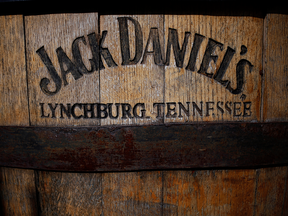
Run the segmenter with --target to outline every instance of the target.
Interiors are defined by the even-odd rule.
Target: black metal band
[[[98,127],[68,127],[64,128],[56,127],[0,127],[0,166],[6,166],[48,170],[71,171],[113,171],[192,168],[218,168],[255,167],[288,163],[288,122],[278,123],[211,123],[168,125]]]

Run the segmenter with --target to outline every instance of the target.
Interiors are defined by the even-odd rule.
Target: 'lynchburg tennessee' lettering
[[[40,103],[41,111],[41,118],[57,118],[92,119],[107,119],[105,118],[115,119],[119,118],[124,119],[131,119],[135,118],[140,119],[150,119],[151,117],[146,114],[145,103],[138,103],[134,105],[127,103],[81,103],[69,104],[47,103],[49,104]],[[225,112],[236,117],[247,117],[251,116],[251,110],[252,102],[233,102],[227,101],[225,102],[221,101],[215,102],[211,101],[205,102],[187,102],[183,104],[182,102],[153,103],[154,114],[156,112],[156,118],[180,118],[192,116],[196,116],[203,117],[208,116],[223,115]]]
[[[118,66],[108,48],[102,47],[108,32],[104,30],[101,35],[94,33],[87,35],[88,43],[83,35],[75,39],[72,44],[72,50],[73,60],[70,59],[60,46],[56,50],[61,72],[61,78],[58,74],[51,60],[43,46],[36,51],[47,68],[49,74],[55,84],[56,88],[54,91],[49,90],[48,86],[51,81],[47,78],[42,78],[40,82],[40,89],[47,95],[52,96],[59,92],[63,83],[65,87],[68,83],[66,77],[70,72],[76,81],[83,76],[105,68],[103,62],[104,60],[109,68]],[[177,30],[169,27],[166,51],[166,59],[163,55],[160,48],[161,46],[159,36],[158,28],[154,27],[150,29],[149,35],[145,47],[143,44],[143,35],[141,27],[138,21],[130,17],[120,17],[118,18],[121,54],[122,60],[121,65],[128,65],[145,64],[148,55],[153,55],[155,65],[169,65],[171,49],[172,47],[177,68],[184,68],[183,64],[189,37],[191,36],[191,32],[185,32],[183,44],[181,50],[179,43]],[[209,63],[214,60],[215,64],[219,56],[213,54],[217,46],[223,52],[223,44],[210,38],[209,38],[200,68],[197,73],[208,77],[215,80],[233,94],[240,94],[243,90],[245,68],[247,65],[251,73],[253,66],[249,60],[242,59],[237,63],[236,70],[236,88],[231,88],[231,81],[227,80],[223,80],[224,75],[236,51],[228,46],[223,59],[218,70],[214,73],[208,73]],[[188,63],[185,69],[191,71],[196,71],[195,65],[198,53],[205,36],[196,33],[194,36],[193,46],[190,54]],[[93,58],[89,59],[91,66],[90,70],[87,69],[83,62],[79,47],[79,42],[85,45],[89,44]],[[132,60],[130,54],[129,34],[128,27],[128,21],[133,24],[135,33],[135,55]],[[245,55],[248,48],[242,45],[240,55]],[[153,50],[148,50],[149,44],[152,44]]]

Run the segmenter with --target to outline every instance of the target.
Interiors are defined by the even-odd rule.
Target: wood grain
[[[272,121],[287,121],[288,113],[287,107],[288,103],[288,99],[287,92],[288,88],[287,51],[288,45],[287,34],[288,16],[285,14],[267,14],[264,21],[264,55],[263,59],[264,65],[263,105],[263,121],[267,122]],[[257,194],[256,215],[288,215],[287,207],[288,205],[287,200],[287,167],[284,167],[276,169],[267,169],[260,173]]]
[[[164,24],[163,15],[150,15],[118,16],[100,16],[100,32],[109,31],[102,47],[107,47],[117,64],[117,67],[108,67],[104,60],[104,69],[100,71],[100,93],[101,103],[105,104],[110,103],[125,103],[129,104],[133,107],[138,103],[145,103],[146,118],[135,118],[134,114],[132,118],[123,119],[121,113],[123,107],[119,107],[119,117],[116,119],[106,118],[108,119],[101,119],[101,125],[109,125],[146,124],[163,123],[163,118],[157,119],[156,112],[153,107],[153,103],[163,103],[164,99],[164,66],[159,66],[154,64],[154,60],[152,55],[148,55],[145,64],[141,64],[142,57],[137,65],[122,65],[119,25],[117,18],[124,17],[129,17],[138,22],[142,30],[143,38],[143,51],[149,38],[149,29],[153,27],[158,29],[160,43],[164,44]],[[161,215],[162,210],[161,199],[161,191],[162,187],[161,172],[128,172],[126,173],[107,173],[103,174],[103,211],[104,215]],[[135,55],[135,48],[136,44],[135,39],[135,27],[132,20],[127,20],[130,48],[130,58],[133,59]],[[151,42],[148,46],[149,51],[154,50]],[[114,106],[113,114],[115,117],[116,111]],[[139,117],[141,109],[137,110]]]
[[[136,65],[122,65],[120,40],[119,25],[117,18],[124,17],[134,18],[140,24],[143,36],[143,53],[152,27],[158,29],[159,38],[163,51],[164,35],[164,19],[163,15],[155,15],[113,16],[108,15],[106,16],[100,16],[100,32],[108,31],[103,47],[107,47],[111,53],[118,67],[109,67],[104,63],[105,69],[101,70],[100,75],[100,93],[101,103],[128,103],[133,107],[138,103],[145,103],[146,117],[144,118],[135,118],[133,114],[131,114],[132,118],[123,119],[121,114],[122,112],[122,107],[119,107],[120,116],[116,119],[107,118],[101,120],[101,125],[110,125],[115,124],[119,125],[128,124],[146,124],[161,123],[164,121],[157,118],[156,109],[153,108],[153,103],[163,103],[164,99],[164,66],[155,65],[154,62],[153,55],[148,55],[144,65],[142,64],[143,56]],[[131,60],[135,55],[135,30],[132,22],[128,20],[128,26],[130,49],[130,54]],[[151,40],[148,46],[149,51],[153,50]],[[140,106],[137,111],[137,115],[141,116],[140,109],[144,109]],[[113,111],[113,115],[116,116],[116,108],[114,104]]]
[[[66,75],[68,85],[64,85],[63,79],[60,91],[56,94],[52,95],[47,95],[40,89],[40,82],[43,78],[47,78],[51,81],[48,85],[48,91],[54,91],[56,87],[47,69],[36,52],[39,49],[43,46],[51,60],[51,61],[60,77],[60,65],[56,53],[56,49],[61,47],[67,55],[70,60],[75,63],[72,57],[72,44],[75,39],[84,35],[86,46],[83,41],[78,43],[83,62],[88,71],[92,68],[89,61],[92,57],[92,54],[87,37],[88,34],[98,32],[98,13],[85,13],[81,14],[56,14],[48,15],[26,16],[25,21],[27,56],[27,65],[28,71],[31,124],[37,126],[71,126],[76,125],[80,126],[91,125],[99,125],[99,119],[91,119],[90,113],[88,118],[75,119],[72,117],[68,118],[63,111],[63,119],[61,116],[60,104],[63,104],[65,109],[69,109],[67,104],[83,103],[86,104],[99,103],[99,73],[97,70],[89,74],[85,74],[76,81],[71,72]],[[83,115],[83,107],[75,107],[75,115],[79,116]],[[47,103],[51,103],[53,108],[57,105],[55,113],[55,118],[53,118],[52,112]],[[50,116],[48,117],[41,117],[41,103],[44,103],[43,108],[44,112],[43,116]],[[64,71],[66,66],[63,64]],[[86,109],[90,109],[89,105]]]
[[[92,57],[87,35],[98,31],[98,13],[86,14],[61,14],[30,16],[25,17],[28,77],[31,126],[78,126],[148,124],[160,124],[164,122],[211,121],[261,121],[261,97],[263,97],[262,116],[264,121],[287,121],[287,64],[285,60],[287,41],[286,35],[287,15],[269,14],[265,19],[265,27],[261,18],[249,16],[171,15],[106,15],[100,17],[100,38],[107,29],[106,37],[102,46],[109,49],[117,67],[110,67],[102,56],[105,69],[97,70],[76,80],[71,74],[67,75],[68,85],[62,84],[61,90],[56,95],[48,96],[41,91],[40,84],[41,78],[52,79],[36,51],[43,46],[60,76],[60,67],[55,49],[61,47],[72,61],[72,43],[77,38],[83,35],[88,45],[79,43],[81,53],[86,69],[92,68],[89,61]],[[41,215],[233,215],[287,215],[287,166],[255,170],[226,170],[129,172],[109,173],[68,173],[39,171],[36,175]],[[25,64],[23,16],[1,16],[0,21],[1,41],[0,45],[1,73],[0,85],[2,106],[0,112],[0,125],[29,125]],[[152,28],[158,28],[162,57],[166,58],[169,31],[176,29],[181,49],[184,40],[185,32],[190,32],[183,67],[177,67],[174,55],[175,48],[171,48],[170,65],[156,65],[152,55],[148,54],[145,64],[141,64],[143,54],[137,65],[122,65],[118,17],[128,17],[138,21],[143,32],[143,48],[144,50]],[[37,215],[34,171],[16,169],[0,168],[1,205],[5,215]],[[79,103],[124,103],[134,105],[144,102],[147,118],[121,118],[123,106],[119,105],[119,119],[77,119],[60,118],[60,103],[65,105]],[[236,65],[243,58],[254,64],[251,73],[245,68],[243,92],[238,95],[233,95],[215,80],[198,73],[210,38],[223,44],[223,50],[216,48],[212,55],[218,55],[217,63],[209,62],[208,73],[215,73],[220,67],[229,45],[236,52],[223,78],[231,81],[232,88],[236,88]],[[196,60],[195,70],[191,71],[186,68],[194,45],[195,34],[204,35]],[[175,110],[176,118],[169,118],[166,105],[164,118],[157,118],[157,111],[152,103],[165,103],[172,102],[176,104]],[[238,116],[225,110],[223,116],[216,106],[218,102],[240,102],[242,115]],[[131,59],[135,56],[135,39],[133,23],[128,19],[130,51]],[[190,102],[190,117],[182,112],[183,117],[179,117],[178,101],[186,107],[186,102]],[[192,102],[203,103],[203,115],[193,114]],[[243,102],[251,102],[251,116],[243,117]],[[58,105],[53,119],[47,104]],[[264,88],[262,84],[262,49],[264,48]],[[207,113],[207,102],[213,102],[214,109]],[[41,103],[45,104],[44,113],[50,117],[41,117]],[[246,54],[240,55],[242,44],[249,49]],[[50,91],[56,90],[53,82],[47,86]],[[147,47],[148,52],[155,51],[151,43]]]
[[[57,94],[48,96],[42,92],[39,84],[41,79],[46,77],[52,81],[47,87],[51,92],[55,86],[45,66],[36,52],[43,45],[60,77],[60,65],[56,53],[56,49],[61,47],[73,63],[76,64],[72,51],[72,45],[74,40],[79,37],[84,36],[86,44],[82,41],[79,45],[80,52],[85,66],[89,71],[92,67],[89,61],[92,57],[92,52],[89,45],[87,35],[93,33],[98,33],[98,13],[85,13],[83,14],[60,14],[29,16],[25,17],[27,56],[28,73],[29,83],[31,124],[37,126],[48,126],[99,125],[99,120],[88,118],[74,119],[65,117],[60,119],[61,113],[59,107],[61,103],[68,107],[68,104],[83,103],[93,104],[99,102],[99,71],[95,69],[91,74],[84,74],[80,79],[75,79],[71,73],[67,74],[67,79],[68,85],[64,85],[63,76],[61,90]],[[37,185],[38,190],[41,215],[101,215],[101,174],[61,173],[45,172],[37,171],[38,178]],[[59,105],[55,112],[55,118],[51,118],[53,113],[49,110],[48,103],[50,103],[55,107],[56,102]],[[41,118],[41,110],[40,103],[45,103],[44,112],[46,116],[50,115],[50,118]],[[77,108],[77,115],[83,115],[83,106],[81,110]]]
[[[0,211],[1,215],[6,216],[14,215],[25,216],[34,216],[38,215],[37,202],[35,183],[34,170],[28,170],[22,169],[10,168],[0,167],[0,203],[1,201]]]
[[[16,16],[0,16],[0,33],[1,37],[0,42],[0,60],[1,58],[0,67],[0,87],[1,91],[0,96],[1,101],[0,112],[0,121],[1,125],[7,125],[28,126],[29,124],[28,110],[27,89],[25,55],[24,33],[23,22],[23,17],[20,15]]]
[[[238,16],[227,16],[193,15],[165,15],[165,39],[167,44],[168,27],[178,30],[179,45],[181,49],[184,40],[185,32],[190,32],[191,34],[188,40],[183,67],[176,67],[173,53],[171,50],[170,65],[165,67],[165,102],[176,102],[176,111],[177,118],[166,118],[165,122],[209,121],[260,121],[261,79],[259,72],[262,68],[263,19],[254,17]],[[230,87],[236,89],[237,84],[236,71],[236,66],[241,59],[248,60],[253,66],[251,73],[247,63],[245,67],[243,91],[239,94],[233,94],[226,88],[216,81],[215,76],[221,65],[228,48],[234,50],[234,54],[225,74],[222,79],[230,81]],[[210,74],[213,78],[206,76],[199,72],[202,66],[205,52],[211,39],[222,44],[222,52],[221,45],[217,45],[211,55],[218,56],[216,63],[211,59],[206,73]],[[194,69],[187,69],[189,62],[191,50],[195,45],[196,34],[201,36],[203,40],[200,44],[200,48],[196,60]],[[189,107],[190,112],[188,117],[182,110],[182,117],[180,117],[178,102],[182,103],[186,109]],[[245,113],[248,115],[244,117],[244,102],[245,103],[251,102],[251,109]],[[202,110],[201,114],[194,109],[192,102],[194,102]],[[246,46],[248,50],[246,54],[241,55],[242,45]],[[225,109],[226,101],[231,110]]]
[[[1,102],[0,111],[0,125],[13,126],[29,126],[28,102],[26,73],[25,54],[24,29],[23,24],[23,15],[13,15],[9,16],[0,16],[0,60],[0,98]],[[21,169],[0,167],[0,200],[1,204],[0,211],[0,215],[14,215],[29,216],[38,215],[35,184],[34,171]]]
[[[185,32],[191,32],[186,51],[183,68],[177,68],[173,54],[171,54],[170,66],[165,66],[165,102],[181,102],[187,108],[188,106],[186,102],[190,102],[189,106],[191,110],[189,116],[182,113],[183,117],[179,118],[165,118],[165,122],[210,121],[260,121],[261,77],[259,73],[262,69],[263,19],[252,17],[214,16],[192,15],[165,15],[165,35],[168,35],[168,28],[173,28],[178,30],[179,43],[181,49],[184,40]],[[174,171],[164,172],[163,198],[163,202],[176,206],[179,215],[253,215],[254,193],[256,185],[256,170],[232,170],[220,171]],[[209,37],[223,44],[223,52],[218,48],[214,50],[214,55],[218,55],[218,59],[215,65],[213,61],[209,64],[208,73],[215,73],[219,69],[225,53],[229,47],[235,50],[235,54],[222,80],[231,80],[231,86],[236,87],[236,65],[242,59],[246,59],[252,63],[254,67],[250,74],[247,70],[245,73],[244,89],[242,93],[246,96],[245,100],[239,97],[243,95],[233,95],[215,80],[198,73],[200,69]],[[241,116],[236,116],[223,108],[224,115],[215,107],[218,101],[225,103],[227,102],[252,102],[251,116],[243,117],[243,110]],[[199,50],[196,61],[195,70],[191,71],[186,69],[189,59],[189,55],[194,45],[195,33],[205,36]],[[203,102],[203,111],[202,115],[191,113],[193,100],[199,106]],[[214,102],[215,106],[208,117],[206,102]],[[248,52],[244,55],[240,55],[242,44],[248,48]],[[175,111],[179,116],[179,109],[177,105]],[[167,45],[167,36],[165,39]]]
[[[276,167],[263,169],[259,169],[259,175],[257,183],[256,195],[255,200],[255,216],[262,215],[269,215],[274,216],[279,215],[283,215],[283,208],[285,205],[285,194],[287,175],[287,166],[282,167]]]
[[[284,195],[283,208],[282,215],[284,216],[288,215],[288,183],[287,185],[288,181],[288,168],[287,171],[285,185],[285,190]]]
[[[162,215],[162,172],[158,171],[152,172],[134,172],[112,173],[103,173],[103,181],[102,185],[103,189],[103,215]]]
[[[163,196],[163,202],[168,203],[177,207],[178,211],[176,215],[253,215],[254,194],[256,183],[256,170],[208,170],[204,171],[164,171]]]
[[[264,90],[263,115],[264,121],[287,121],[288,113],[288,96],[287,92],[288,88],[288,71],[287,54],[288,41],[287,37],[288,15],[280,14],[267,14],[265,21],[265,53],[264,60],[265,64],[264,71]]]
[[[75,173],[53,172],[43,172],[38,172],[38,176],[37,187],[39,194],[39,200],[41,211],[41,215],[72,215],[95,216],[101,215],[102,208],[102,204],[101,173]]]

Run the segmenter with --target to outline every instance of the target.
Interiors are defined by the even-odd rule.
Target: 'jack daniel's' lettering
[[[190,32],[185,32],[184,41],[180,50],[177,30],[169,28],[168,38],[166,50],[166,58],[162,55],[158,29],[156,28],[151,28],[145,48],[143,45],[143,34],[140,24],[134,19],[130,17],[118,17],[121,53],[122,59],[122,65],[126,65],[145,64],[148,55],[153,55],[155,65],[170,65],[170,55],[172,46],[177,68],[184,68],[184,59],[189,38],[191,34]],[[41,90],[48,95],[53,95],[60,91],[62,84],[68,85],[66,78],[67,74],[71,73],[75,80],[77,80],[86,74],[92,73],[95,71],[104,69],[103,59],[109,67],[116,67],[117,65],[112,56],[108,48],[104,48],[103,44],[108,33],[107,31],[103,31],[102,36],[94,33],[87,35],[88,41],[93,56],[90,60],[91,68],[89,71],[84,64],[79,48],[79,42],[87,46],[87,42],[84,36],[79,37],[74,40],[72,44],[72,49],[73,61],[69,58],[61,47],[57,47],[56,51],[61,71],[61,77],[60,77],[50,59],[44,47],[39,48],[36,52],[44,63],[56,87],[55,91],[50,91],[48,87],[50,80],[44,77],[40,82]],[[237,87],[233,89],[229,80],[223,80],[224,75],[236,51],[228,46],[223,59],[218,70],[214,73],[208,73],[209,65],[211,61],[217,62],[218,56],[213,54],[217,46],[223,52],[223,44],[214,40],[209,38],[208,42],[200,68],[197,72],[210,78],[215,80],[223,86],[233,94],[240,94],[243,90],[245,66],[248,66],[251,73],[253,66],[247,59],[241,59],[236,66],[236,81]],[[196,71],[195,65],[198,53],[205,36],[199,34],[195,34],[193,44],[188,63],[185,69],[191,71]],[[130,54],[128,20],[134,25],[135,37],[135,55],[132,60]],[[240,55],[245,55],[248,49],[242,45]],[[148,51],[148,46],[152,43],[153,47],[153,51]]]

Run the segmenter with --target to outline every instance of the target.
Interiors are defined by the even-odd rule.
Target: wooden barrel
[[[160,11],[147,10],[148,5],[136,12],[124,10],[114,5],[113,9],[90,8],[87,2],[72,11],[62,10],[51,10],[51,6],[40,11],[1,11],[0,22],[0,84],[1,88],[0,137],[0,215],[187,215],[288,215],[287,163],[288,159],[288,79],[288,43],[287,39],[288,15],[277,7],[276,13],[263,8],[242,6],[236,11],[221,7],[228,2],[183,3],[179,6],[167,7]],[[6,3],[6,7],[23,6],[19,3]]]

